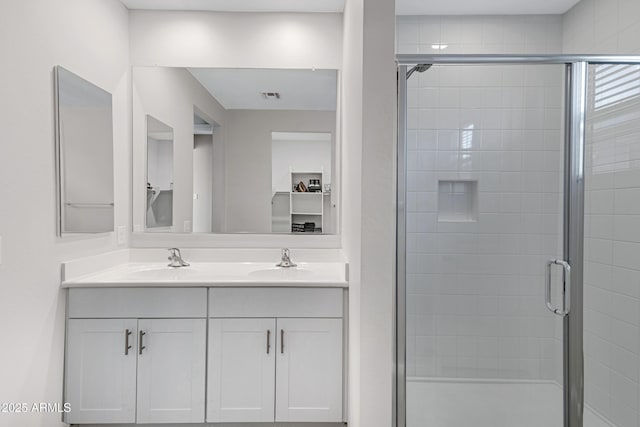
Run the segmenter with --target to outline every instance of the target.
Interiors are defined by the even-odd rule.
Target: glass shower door
[[[406,82],[406,116],[406,162],[399,165],[399,205],[406,210],[399,218],[399,245],[403,245],[405,257],[399,260],[399,274],[404,280],[404,312],[399,322],[405,322],[404,347],[406,394],[406,427],[559,427],[564,425],[563,398],[563,316],[552,313],[545,305],[546,268],[548,260],[562,260],[565,249],[564,184],[565,169],[564,92],[566,65],[507,64],[501,65],[434,65],[422,73],[419,69]],[[548,264],[551,277],[550,307],[560,312],[565,309],[561,262]]]
[[[636,427],[640,425],[640,65],[610,64],[591,64],[588,70],[585,181],[585,259],[584,293],[585,391],[585,427],[601,426]]]

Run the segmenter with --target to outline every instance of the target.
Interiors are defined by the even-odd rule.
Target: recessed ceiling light
[[[431,45],[432,49],[439,50],[443,50],[447,48],[448,46],[448,44],[433,44]]]

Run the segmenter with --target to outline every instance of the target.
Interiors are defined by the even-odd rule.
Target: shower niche
[[[478,185],[477,181],[465,180],[440,180],[438,183],[438,222],[476,222],[478,217]]]

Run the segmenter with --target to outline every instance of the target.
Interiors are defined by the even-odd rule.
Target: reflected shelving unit
[[[330,197],[331,193],[322,190],[324,182],[324,170],[310,171],[298,171],[290,170],[290,191],[275,191],[272,198],[272,233],[314,233],[319,234],[324,232],[325,201]]]
[[[290,207],[290,231],[295,233],[299,232],[306,233],[322,233],[323,229],[324,205],[324,195],[322,190],[324,179],[322,170],[318,171],[295,171],[291,170],[290,174],[291,178]]]

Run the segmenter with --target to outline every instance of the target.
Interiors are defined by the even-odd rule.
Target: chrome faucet
[[[282,254],[280,263],[276,264],[277,267],[283,267],[285,268],[296,267],[297,265],[291,261],[290,256],[290,252],[288,248],[284,248],[283,250],[282,248]]]
[[[181,254],[180,249],[176,248],[169,248],[168,250],[170,253],[170,257],[169,255],[168,260],[171,262],[167,265],[170,267],[176,268],[181,267],[185,267],[190,265],[189,263],[185,262],[182,258]]]

